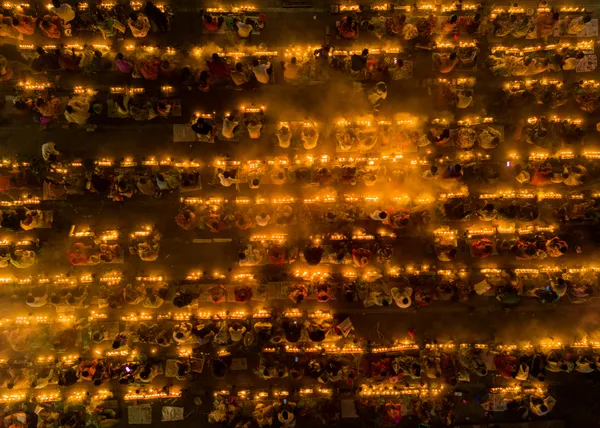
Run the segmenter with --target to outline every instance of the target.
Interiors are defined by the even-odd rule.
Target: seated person
[[[341,18],[340,23],[337,27],[337,32],[340,38],[345,39],[354,39],[358,37],[359,31],[357,22],[351,17],[345,16]]]
[[[212,125],[206,121],[203,117],[198,117],[195,122],[191,126],[192,130],[200,137],[208,137],[214,135],[214,130]]]
[[[566,34],[574,36],[578,34],[579,32],[583,31],[587,23],[591,21],[591,15],[586,15],[584,16],[573,17],[571,16],[567,16],[564,21],[565,29]]]
[[[498,146],[500,141],[501,133],[497,130],[489,126],[485,126],[478,135],[477,139],[479,146],[485,149],[492,149]]]
[[[291,143],[292,134],[288,125],[284,123],[275,133],[280,147],[285,148],[289,148]]]
[[[459,60],[456,53],[453,52],[449,54],[445,54],[433,53],[433,60],[437,67],[440,73],[448,73],[452,71],[457,64],[458,64]]]
[[[15,30],[24,35],[33,35],[35,30],[36,18],[24,14],[18,13],[14,15],[12,23]]]
[[[262,124],[256,117],[252,117],[247,123],[246,128],[247,126],[248,133],[250,138],[252,139],[256,139],[260,138],[261,134]]]
[[[159,74],[161,61],[156,58],[145,59],[140,61],[137,65],[137,69],[144,79],[149,80],[155,80],[158,78]]]
[[[300,76],[300,71],[301,67],[297,63],[297,57],[291,57],[290,62],[283,65],[284,73],[283,71],[284,79],[288,82],[292,82],[297,81]]]
[[[239,62],[237,62],[235,68],[230,74],[232,80],[236,86],[240,86],[244,85],[249,82],[249,77],[248,73],[244,71],[243,64]]]
[[[82,125],[86,123],[89,119],[91,115],[90,110],[91,109],[90,102],[90,98],[87,96],[82,96],[78,95],[71,98],[65,110],[65,117],[68,122]]]
[[[235,135],[235,131],[239,124],[238,118],[231,114],[231,115],[224,117],[222,126],[221,133],[226,139],[233,139]]]
[[[483,238],[478,240],[474,240],[471,246],[471,253],[474,257],[479,258],[483,258],[487,257],[491,255],[493,250],[493,244],[491,240],[487,238]]]
[[[318,129],[316,125],[311,123],[302,127],[301,135],[301,139],[304,147],[307,151],[316,147],[319,136]]]
[[[61,18],[55,15],[46,15],[40,21],[39,26],[42,32],[46,37],[53,38],[57,39],[61,37],[62,22]]]
[[[132,12],[129,16],[128,21],[128,25],[134,37],[138,38],[142,38],[146,37],[151,27],[150,22],[147,16],[141,13]]]
[[[204,28],[205,28],[209,31],[215,33],[220,31],[225,21],[225,19],[223,16],[215,17],[208,15],[204,15],[203,22]]]

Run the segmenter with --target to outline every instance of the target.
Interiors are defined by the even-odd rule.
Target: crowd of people
[[[208,423],[239,428],[276,426],[294,428],[299,419],[330,423],[342,419],[342,399],[350,397],[357,415],[376,424],[396,425],[411,416],[416,423],[445,426],[456,424],[456,407],[474,400],[485,412],[514,411],[522,418],[547,415],[557,403],[546,387],[566,373],[591,378],[600,370],[593,334],[576,343],[490,343],[458,344],[420,338],[410,329],[407,339],[387,344],[376,326],[381,344],[360,336],[343,308],[386,315],[407,311],[426,313],[444,305],[461,305],[472,313],[472,305],[485,301],[494,311],[507,311],[527,300],[560,308],[564,301],[583,303],[595,299],[599,272],[580,257],[594,252],[600,193],[595,192],[598,153],[588,148],[597,131],[579,118],[560,118],[548,112],[575,100],[582,113],[594,114],[600,104],[599,83],[582,79],[572,83],[531,76],[593,71],[597,20],[588,12],[512,6],[490,10],[462,3],[373,10],[339,10],[333,35],[319,47],[248,47],[267,27],[267,16],[252,7],[201,10],[201,30],[210,37],[225,34],[228,46],[165,47],[162,40],[171,27],[171,9],[151,3],[80,5],[55,0],[39,13],[23,5],[5,4],[0,32],[22,54],[18,61],[0,55],[0,82],[14,85],[13,114],[32,115],[44,130],[61,121],[93,132],[104,118],[142,121],[182,116],[180,92],[233,90],[259,94],[267,84],[305,85],[345,79],[359,95],[361,111],[351,118],[289,120],[255,105],[183,118],[181,126],[201,143],[271,142],[278,156],[236,160],[225,152],[212,159],[178,161],[173,158],[74,159],[62,146],[46,139],[39,156],[24,162],[13,157],[0,163],[3,185],[28,200],[1,204],[1,225],[7,232],[36,234],[53,225],[53,213],[83,195],[126,205],[145,197],[157,211],[174,201],[176,228],[165,238],[157,227],[145,225],[127,231],[71,228],[66,247],[58,251],[43,240],[17,238],[0,242],[0,267],[20,275],[0,279],[15,308],[25,307],[29,315],[0,319],[0,341],[7,351],[0,363],[0,400],[7,404],[4,421],[9,426],[110,426],[122,419],[118,410],[106,403],[115,388],[123,400],[175,399],[201,407],[202,399],[186,393],[202,385],[212,402]],[[149,272],[164,262],[181,269],[175,242],[217,243],[219,239],[233,247],[228,274],[201,272],[178,278],[88,274],[94,266],[126,263]],[[382,116],[392,87],[414,77],[417,50],[430,51],[434,81],[423,80],[442,114]],[[476,77],[462,77],[484,65],[496,78],[508,78],[489,106],[482,106]],[[24,277],[21,272],[34,273],[47,248],[77,274]],[[68,102],[60,95],[72,75],[95,79],[118,76],[124,84],[104,91],[82,86],[70,87]],[[471,399],[453,394],[463,383],[503,384]],[[231,383],[244,358],[255,385],[249,391]],[[546,114],[510,120],[506,117],[532,106]],[[90,33],[101,36],[107,44],[82,43]],[[60,410],[47,403],[60,400],[78,403]],[[387,45],[377,48],[362,40],[373,35]],[[61,398],[44,396],[46,388],[59,387]],[[428,261],[418,265],[405,263],[407,256]],[[346,91],[342,99],[350,104],[359,99]],[[503,267],[484,268],[479,258]],[[16,408],[24,400],[38,409]],[[75,388],[90,392],[70,397]],[[273,196],[272,189],[295,196]],[[508,38],[516,47],[502,46]]]

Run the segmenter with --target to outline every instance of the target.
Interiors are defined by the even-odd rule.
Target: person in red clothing
[[[81,56],[77,56],[73,47],[70,53],[59,53],[59,63],[62,68],[68,71],[78,72],[82,70],[79,64],[81,60]]]
[[[216,17],[211,16],[209,15],[205,15],[204,18],[204,26],[208,31],[213,32],[217,32],[221,29],[224,22],[224,18],[222,16]]]
[[[207,61],[207,66],[211,74],[217,79],[228,79],[230,76],[230,66],[216,53],[212,53],[212,60]]]

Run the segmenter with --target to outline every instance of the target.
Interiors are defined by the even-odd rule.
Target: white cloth
[[[301,135],[301,140],[302,138],[304,148],[308,150],[315,148],[317,145],[319,134],[315,128],[315,133],[312,137],[303,131]]]
[[[240,37],[245,37],[243,38],[249,37],[253,29],[253,26],[249,24],[246,24],[240,21],[241,22],[237,22],[238,33]]]
[[[374,105],[378,103],[379,101],[384,100],[387,98],[387,91],[381,91],[376,87],[369,91],[368,98],[370,102]]]
[[[229,187],[234,184],[237,182],[235,181],[237,180],[226,177],[225,177],[223,173],[219,173],[218,175],[221,185],[223,185],[225,187]]]
[[[473,101],[473,97],[471,96],[467,97],[460,94],[458,94],[457,108],[465,108],[469,107],[472,103]]]
[[[257,215],[255,218],[257,225],[262,227],[267,226],[271,218],[268,214],[264,217],[260,215]]]
[[[71,113],[65,110],[65,117],[69,122],[84,125],[92,114],[89,113],[90,105],[86,98],[80,97],[75,97],[70,100],[68,105],[72,107],[74,111]]]
[[[62,5],[58,8],[52,7],[49,10],[53,12],[58,16],[66,23],[72,21],[75,17],[75,13],[70,5],[65,3],[66,4],[60,4]]]
[[[284,72],[284,79],[289,81],[293,81],[297,79],[299,75],[300,68],[298,64],[296,64],[289,63],[285,65]]]
[[[254,73],[256,78],[260,83],[267,84],[270,82],[270,77],[267,72],[271,65],[269,61],[265,64],[259,64],[258,66],[254,66],[253,65],[252,70]]]
[[[234,135],[233,132],[236,126],[240,123],[236,121],[232,121],[226,118],[223,121],[222,134],[225,138],[230,139],[232,139]]]
[[[250,139],[256,139],[260,138],[261,134],[261,132],[262,124],[258,123],[260,124],[252,125],[248,125],[247,127]]]
[[[53,155],[59,156],[57,155],[61,154],[55,149],[55,143],[51,142],[42,145],[42,156],[45,162],[49,161],[50,156]]]
[[[564,64],[562,68],[564,70],[575,70],[577,63],[577,58],[573,57],[566,59]]]

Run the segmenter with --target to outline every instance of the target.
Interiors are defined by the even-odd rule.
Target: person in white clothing
[[[473,100],[472,92],[469,90],[465,91],[461,91],[457,92],[457,95],[456,106],[461,109],[469,107],[472,104]]]
[[[71,21],[75,18],[75,13],[70,5],[66,3],[61,4],[59,0],[52,0],[52,7],[50,7],[50,11],[54,12],[56,15],[62,19],[65,24]]]
[[[243,38],[248,38],[253,30],[252,19],[248,18],[244,21],[246,22],[238,21],[236,24],[238,31],[238,35]]]
[[[42,145],[42,156],[45,162],[53,162],[57,159],[55,158],[60,155],[60,152],[56,149],[55,144],[56,143],[50,142],[49,142]]]
[[[251,139],[256,139],[260,138],[261,135],[262,123],[253,118],[250,121],[247,125],[248,134]]]
[[[268,84],[270,81],[270,76],[268,72],[270,70],[271,66],[270,62],[260,64],[258,60],[254,58],[253,63],[252,70],[258,82],[264,84]]]
[[[382,100],[385,100],[387,97],[387,85],[383,82],[378,82],[374,87],[370,89],[367,93],[368,98],[374,109],[376,112],[379,108]]]
[[[255,218],[257,225],[263,227],[267,226],[271,218],[267,213],[263,212],[259,214],[255,217]]]
[[[303,144],[304,148],[308,150],[315,148],[317,146],[317,142],[319,137],[319,133],[317,128],[313,123],[306,125],[302,128],[301,137]]]
[[[281,128],[276,131],[276,135],[279,143],[279,146],[283,148],[289,148],[291,143],[292,134],[288,126],[284,124]]]
[[[378,221],[382,221],[382,222],[386,220],[388,216],[386,212],[381,210],[376,210],[370,214],[371,219]]]
[[[223,171],[225,172],[219,172],[218,177],[222,186],[226,187],[230,187],[231,185],[239,183],[241,181],[234,179],[228,171]]]
[[[224,118],[223,120],[223,124],[221,133],[225,138],[230,139],[234,138],[234,132],[239,123],[233,115],[229,115],[229,116]]]

